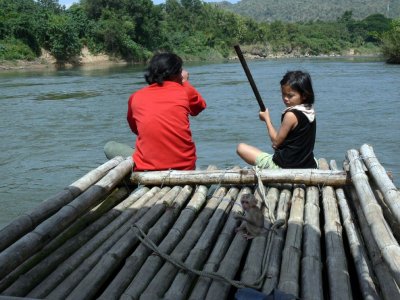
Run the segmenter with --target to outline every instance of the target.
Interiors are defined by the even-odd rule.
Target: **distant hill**
[[[269,22],[278,20],[288,22],[294,22],[313,21],[320,20],[324,21],[335,20],[340,17],[347,11],[352,11],[354,19],[363,19],[370,15],[379,13],[389,18],[400,18],[400,0],[308,0],[304,1],[294,0],[242,0],[235,4],[232,4],[226,1],[218,2],[216,5],[222,8],[236,13],[241,15],[250,17],[260,21],[265,21]]]

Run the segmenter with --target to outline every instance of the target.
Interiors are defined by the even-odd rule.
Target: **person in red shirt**
[[[193,170],[196,166],[196,149],[190,128],[189,115],[196,116],[206,108],[206,103],[202,96],[188,81],[189,75],[186,71],[182,69],[183,62],[180,57],[172,53],[161,53],[155,55],[151,60],[145,75],[145,80],[149,85],[133,93],[130,97],[128,103],[127,121],[133,133],[137,135],[135,149],[132,155],[134,163],[134,171],[166,170],[170,169],[181,170]],[[116,155],[114,143],[114,151],[105,150],[108,158]],[[113,155],[108,154],[112,151]]]

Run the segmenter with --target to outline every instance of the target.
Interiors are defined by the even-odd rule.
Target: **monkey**
[[[271,230],[264,227],[264,218],[263,214],[261,210],[257,205],[257,201],[253,194],[244,194],[241,199],[241,204],[243,209],[245,213],[244,215],[235,214],[235,219],[244,221],[240,226],[235,229],[236,232],[245,231],[243,235],[248,240],[253,238],[264,233],[267,230]]]

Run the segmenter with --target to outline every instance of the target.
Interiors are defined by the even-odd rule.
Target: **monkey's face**
[[[249,201],[244,199],[243,200],[242,198],[241,203],[243,210],[247,211],[249,209],[250,205]]]

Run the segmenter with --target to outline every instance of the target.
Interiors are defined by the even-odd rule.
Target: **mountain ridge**
[[[381,14],[388,18],[400,18],[400,0],[386,0],[382,1],[370,0],[309,0],[301,2],[297,0],[242,0],[234,4],[230,3],[226,1],[216,2],[216,5],[220,8],[234,12],[240,15],[250,17],[258,21],[273,22],[273,21],[296,22],[321,21],[335,21],[343,15],[347,11],[351,11],[354,19],[360,20],[365,18],[370,15],[377,14]]]

